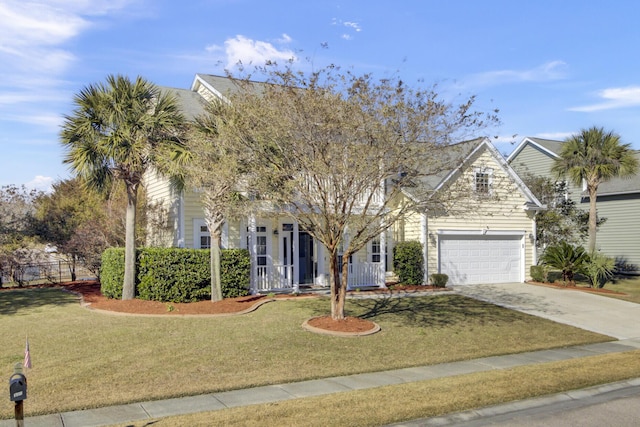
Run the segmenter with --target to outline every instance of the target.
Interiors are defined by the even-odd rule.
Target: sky
[[[234,72],[237,63],[260,65],[267,60],[284,61],[293,58],[300,67],[335,64],[361,74],[372,73],[375,78],[397,76],[412,87],[436,86],[445,99],[455,102],[476,96],[476,108],[485,111],[499,109],[500,125],[483,131],[503,154],[508,154],[527,136],[562,140],[586,127],[597,126],[616,132],[635,149],[640,149],[640,3],[636,0],[548,0],[526,1],[502,0],[395,0],[284,1],[220,0],[0,0],[0,186],[16,184],[47,191],[54,182],[72,177],[72,173],[63,162],[64,152],[58,138],[64,115],[73,112],[73,96],[88,85],[103,82],[109,74],[141,76],[157,85],[189,89],[196,73],[224,75],[225,70]]]

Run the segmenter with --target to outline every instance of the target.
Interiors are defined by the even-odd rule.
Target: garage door
[[[439,247],[440,272],[449,275],[449,283],[457,285],[464,284],[495,283],[520,282],[522,267],[522,236],[489,236],[483,235],[481,236],[440,236]]]

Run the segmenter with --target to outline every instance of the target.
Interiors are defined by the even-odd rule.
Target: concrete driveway
[[[522,312],[620,339],[640,338],[640,304],[633,303],[590,293],[566,289],[561,289],[522,283],[510,283],[506,284],[497,284],[454,286],[454,290],[460,294]]]

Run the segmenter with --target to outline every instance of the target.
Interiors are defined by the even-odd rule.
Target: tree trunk
[[[126,187],[127,191],[127,201],[125,231],[125,266],[122,296],[122,300],[129,300],[135,298],[136,256],[136,238],[135,234],[136,220],[137,194],[137,185],[133,184],[127,183]]]
[[[597,218],[597,210],[596,206],[597,200],[597,187],[591,186],[590,184],[589,189],[590,204],[589,209],[589,240],[588,245],[589,253],[592,254],[596,251],[596,240]]]
[[[211,298],[212,302],[219,301],[223,299],[221,284],[221,266],[220,233],[219,226],[211,229],[210,234],[211,238],[210,255],[211,283]]]
[[[338,255],[332,251],[330,251],[330,276],[331,298],[331,319],[338,320],[344,319],[344,302],[346,294],[342,288],[342,283],[340,277],[340,272],[338,268]]]
[[[71,277],[71,281],[76,281],[77,277],[76,271],[77,259],[75,255],[72,255],[71,258],[69,268]]]

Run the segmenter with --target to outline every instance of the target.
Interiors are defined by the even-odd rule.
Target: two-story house
[[[393,248],[397,242],[416,240],[423,245],[426,284],[430,274],[440,272],[449,274],[451,284],[466,284],[500,282],[522,282],[528,277],[529,267],[535,263],[534,241],[535,231],[534,212],[543,207],[498,152],[488,139],[481,138],[455,145],[453,166],[426,183],[438,197],[437,210],[413,213],[391,225],[389,229],[370,241],[364,248],[344,262],[349,262],[349,287],[384,286],[386,278],[393,272],[392,259]],[[223,248],[245,248],[249,250],[252,264],[251,291],[258,292],[293,290],[305,286],[327,286],[329,269],[327,254],[323,246],[287,215],[270,212],[262,216],[257,214],[244,218],[231,218],[224,224],[221,244]],[[162,221],[153,221],[150,245],[194,248],[208,248],[211,244],[198,192],[191,189],[179,192],[172,190],[167,180],[151,173],[146,178],[148,202],[163,208]],[[225,99],[225,94],[236,88],[225,77],[197,74],[190,90],[164,88],[177,96],[187,117],[192,119],[203,112],[203,105],[215,98]],[[412,197],[411,189],[407,189],[403,197]]]

